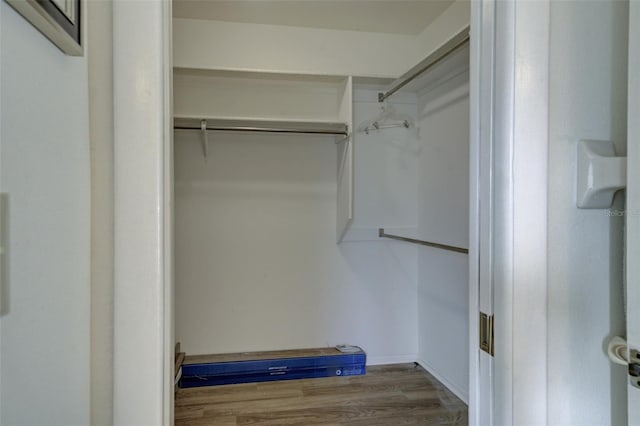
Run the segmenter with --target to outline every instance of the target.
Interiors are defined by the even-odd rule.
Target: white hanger
[[[388,128],[392,128],[403,127],[408,129],[415,126],[413,120],[413,118],[406,114],[401,114],[397,113],[393,105],[383,101],[380,105],[381,112],[374,119],[366,120],[358,126],[358,131],[367,134],[371,131],[377,131]]]

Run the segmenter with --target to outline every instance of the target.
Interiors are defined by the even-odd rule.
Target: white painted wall
[[[416,359],[415,251],[411,246],[376,242],[335,243],[337,150],[332,138],[313,136],[211,134],[208,162],[203,159],[199,132],[177,131],[175,144],[176,208],[176,337],[188,354],[211,353],[314,347],[347,343],[360,345],[367,351],[370,363],[405,361]]]
[[[622,290],[622,217],[608,217],[606,210],[578,210],[575,204],[576,160],[576,142],[581,138],[614,140],[619,156],[626,153],[626,69],[628,6],[626,2],[595,1],[591,2],[551,2],[551,15],[549,174],[549,201],[548,364],[548,420],[550,424],[567,425],[594,424],[625,424],[625,368],[611,365],[604,353],[608,336],[624,334]],[[623,197],[619,193],[615,208],[623,209]]]
[[[189,19],[174,19],[174,66],[182,68],[256,71],[297,74],[341,75],[394,78],[404,73],[461,28],[469,24],[470,14],[469,1],[458,0],[417,36],[353,31],[336,30]]]
[[[300,74],[352,75],[382,77],[398,76],[413,65],[408,62],[407,51],[413,49],[415,36],[295,27],[175,18],[174,23],[174,66],[185,68],[277,72]],[[380,52],[384,52],[385,58],[381,61]]]
[[[90,175],[87,58],[66,56],[5,3],[0,2],[0,90],[0,190],[8,195],[8,228],[7,281],[2,283],[4,304],[0,319],[0,423],[8,425],[89,425],[90,394]]]
[[[378,229],[412,232],[417,227],[418,219],[417,182],[419,145],[417,128],[406,129],[402,127],[364,133],[362,129],[381,115],[382,111],[376,95],[385,88],[381,86],[379,89],[359,88],[354,93],[354,189],[354,221],[346,236],[347,240],[368,240],[381,241],[378,236]],[[389,102],[398,116],[407,116],[416,124],[417,102],[415,93],[399,93]]]
[[[419,159],[418,190],[418,204],[419,220],[416,234],[418,239],[461,247],[468,248],[469,194],[469,73],[457,70],[454,78],[431,87],[419,95],[418,102],[421,149]],[[469,346],[468,303],[468,255],[426,247],[420,249],[418,261],[418,330],[419,358],[421,362],[464,401],[468,401],[468,354]]]
[[[418,98],[420,137],[420,148],[418,187],[419,232],[422,238],[432,241],[464,248],[468,247],[468,226],[469,144],[468,140],[469,114],[469,73],[465,71],[453,78],[421,94]]]
[[[417,63],[438,47],[453,34],[457,34],[462,29],[470,24],[471,7],[470,0],[457,0],[449,7],[435,20],[422,31],[417,37],[415,41],[416,49],[416,57],[413,63]]]
[[[391,100],[398,114],[413,115],[419,130],[391,129],[367,134],[355,132],[355,219],[346,241],[389,241],[377,239],[377,228],[384,227],[391,233],[463,247],[468,247],[469,135],[469,83],[468,62],[463,52],[410,86],[411,90],[398,93]],[[468,259],[465,255],[400,243],[412,252],[404,260],[415,263],[412,267],[418,281],[416,298],[418,311],[417,326],[418,360],[466,402],[468,395]],[[379,114],[380,108],[373,89],[358,89],[355,95],[354,122],[356,129]]]

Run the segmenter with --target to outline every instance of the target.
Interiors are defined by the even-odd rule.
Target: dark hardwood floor
[[[363,376],[339,377],[219,386],[202,388],[180,389],[176,392],[175,411],[176,426],[189,425],[360,425],[366,426],[393,425],[464,425],[468,423],[466,405],[422,368],[413,364],[392,365],[368,367],[368,373]]]

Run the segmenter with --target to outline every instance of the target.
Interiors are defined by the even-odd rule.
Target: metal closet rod
[[[468,254],[468,249],[437,243],[429,242],[421,240],[411,238],[403,237],[385,233],[383,228],[379,228],[379,238],[387,238],[407,242],[426,246],[440,249],[450,251],[461,253]]]
[[[390,84],[390,88],[385,92],[378,93],[378,101],[382,102],[395,93],[400,89],[434,66],[469,41],[469,33],[470,27],[468,25],[444,43],[422,61],[400,77]]]
[[[253,132],[288,133],[348,136],[348,130],[346,125],[341,123],[328,123],[321,125],[314,123],[303,123],[287,126],[286,123],[271,123],[264,121],[253,121],[246,124],[241,124],[239,120],[193,119],[175,118],[174,130],[202,130],[202,122],[205,123],[207,131],[220,131]]]

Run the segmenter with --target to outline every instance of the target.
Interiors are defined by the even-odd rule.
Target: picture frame
[[[66,54],[72,56],[83,56],[82,31],[82,0],[4,0],[10,5],[45,36],[61,50]]]

